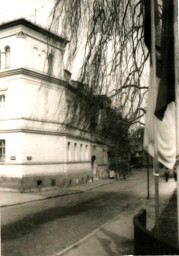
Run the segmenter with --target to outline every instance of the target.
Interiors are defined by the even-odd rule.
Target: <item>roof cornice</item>
[[[0,30],[6,29],[12,27],[19,25],[23,25],[36,31],[44,35],[60,42],[66,44],[70,41],[57,35],[53,33],[48,30],[41,27],[25,19],[21,18],[22,19],[19,19],[7,22],[8,23],[4,23],[0,25]]]
[[[0,73],[0,78],[8,77],[16,75],[24,75],[35,78],[48,82],[49,82],[66,86],[69,84],[65,81],[64,80],[49,76],[50,75],[43,74],[29,69],[23,68],[18,68],[16,69],[9,70],[1,72]]]

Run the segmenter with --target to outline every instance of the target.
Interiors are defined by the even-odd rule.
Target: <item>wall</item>
[[[5,162],[1,162],[0,169],[0,175],[4,176],[13,177],[22,177],[23,169],[23,167],[19,164],[22,163],[22,133],[0,133],[0,140],[5,140],[5,145],[6,151],[5,158]]]
[[[48,74],[48,61],[47,61],[49,54],[53,54],[53,68],[50,74],[52,76],[60,78],[64,78],[64,73],[63,58],[65,45],[57,41],[52,40],[46,36],[23,25],[19,25],[14,27],[5,29],[1,31],[0,38],[0,49],[3,53],[6,46],[10,46],[11,51],[10,54],[11,58],[10,63],[10,68],[5,69],[4,65],[5,59],[5,55],[2,53],[1,58],[2,64],[1,71],[10,70],[8,69],[25,68],[30,69],[44,74]]]
[[[108,175],[109,170],[108,161],[108,147],[105,145],[93,143],[91,145],[91,156],[95,156],[96,158],[96,169],[97,167],[96,173],[97,171],[96,176],[99,177],[107,177]]]
[[[15,129],[15,125],[14,121],[10,123],[10,119],[28,119],[30,123],[20,120],[15,121],[17,128],[19,125],[24,127],[44,129],[55,131],[59,131],[59,124],[64,122],[65,115],[64,111],[65,97],[64,87],[59,85],[51,84],[31,78],[26,76],[19,75],[14,77],[4,78],[0,80],[0,94],[5,94],[6,99],[5,102],[5,111],[4,116],[0,116],[1,120],[2,120],[1,125],[3,126],[4,121],[4,128],[12,125]],[[46,124],[49,122],[50,124]]]
[[[5,109],[4,114],[0,116],[0,139],[6,140],[6,161],[0,163],[0,186],[21,191],[26,191],[56,187],[62,187],[71,184],[75,184],[88,181],[92,177],[91,160],[92,154],[96,154],[98,166],[98,174],[103,177],[107,171],[108,162],[107,159],[107,146],[96,144],[96,152],[91,153],[91,134],[85,130],[80,119],[77,125],[73,123],[66,128],[66,119],[68,116],[68,97],[75,99],[80,98],[79,113],[78,111],[73,114],[80,115],[88,99],[79,93],[78,97],[73,97],[77,91],[72,89],[70,95],[67,95],[67,82],[55,79],[51,83],[48,78],[45,82],[43,74],[48,72],[47,55],[51,52],[54,56],[53,62],[53,67],[59,67],[53,69],[49,75],[58,78],[63,77],[63,60],[64,45],[53,40],[49,40],[47,47],[48,38],[40,33],[20,25],[11,29],[7,29],[1,33],[0,49],[7,45],[11,47],[11,59],[10,68],[6,69],[9,75],[8,77],[2,76],[0,82],[0,95],[5,95]],[[21,73],[17,74],[13,69],[26,68],[26,74]],[[69,155],[68,148],[69,142],[71,147]],[[33,72],[33,76],[31,71],[39,72],[39,74]],[[1,71],[5,71],[3,65]],[[1,62],[4,63],[3,57]],[[73,146],[76,145],[76,150]]]

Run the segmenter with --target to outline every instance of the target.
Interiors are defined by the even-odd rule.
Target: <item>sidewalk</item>
[[[38,192],[26,193],[10,192],[4,191],[0,191],[0,207],[5,207],[20,204],[26,203],[34,201],[44,200],[50,198],[63,196],[71,194],[81,193],[87,191],[89,191],[95,188],[106,185],[112,183],[116,181],[115,179],[100,179],[98,180],[94,180],[94,182],[91,182],[83,184],[73,186],[56,190]]]

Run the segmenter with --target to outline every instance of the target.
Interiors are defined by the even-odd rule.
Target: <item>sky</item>
[[[51,15],[52,9],[56,0],[0,0],[0,24],[20,18],[24,18],[30,21],[47,29],[48,29],[51,22],[50,13]],[[66,57],[68,56],[68,52],[66,51],[64,58],[65,65],[65,69],[69,69],[70,72],[72,72],[72,78],[73,80],[77,80],[79,79],[80,69],[82,65],[83,61],[82,57],[84,52],[85,40],[81,40],[79,45],[78,46],[78,53],[70,68],[66,65]],[[142,84],[146,85],[146,74],[144,74],[144,81],[142,81]],[[82,34],[81,36],[82,38],[86,35]],[[87,31],[85,31],[85,34],[87,34]],[[84,29],[82,32],[84,33]]]
[[[47,29],[48,29],[51,23],[51,14],[54,4],[56,0],[0,0],[0,24],[20,18],[24,18],[34,23]],[[72,75],[72,79],[78,79],[79,70],[79,66],[83,65],[82,64],[82,58],[77,58],[73,65],[72,70],[73,70]],[[81,54],[77,55],[81,57]],[[79,50],[81,51],[81,49],[82,45]]]
[[[0,0],[0,23],[6,22],[12,20],[20,18],[25,18],[35,23],[44,27],[48,26],[49,22],[49,19],[48,19],[50,12],[51,11],[55,0]]]
[[[10,21],[15,19],[22,18],[22,17],[36,24],[48,29],[51,22],[50,14],[52,11],[52,9],[56,0],[0,0],[0,25],[4,22]],[[82,66],[83,58],[80,56],[83,56],[84,48],[85,41],[83,39],[78,47],[78,54],[77,54],[74,62],[69,71],[72,72],[72,79],[77,80],[79,75],[80,67]],[[65,56],[64,60],[66,64],[66,56],[68,56],[67,50]],[[65,68],[67,68],[68,69],[69,68],[65,66]],[[84,35],[83,33],[82,38]],[[86,31],[85,34],[87,33]]]

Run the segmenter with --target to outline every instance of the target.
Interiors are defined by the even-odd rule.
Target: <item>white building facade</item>
[[[96,142],[91,140],[90,133],[86,132],[81,133],[77,128],[70,131],[66,129],[67,103],[66,89],[70,85],[64,77],[63,57],[67,41],[60,37],[23,19],[19,19],[0,26],[0,188],[13,191],[20,191],[22,192],[43,189],[54,189],[58,187],[63,187],[69,184],[76,184],[90,180],[98,170],[94,170],[94,156],[92,162],[92,146]],[[99,156],[99,164],[103,169],[107,170],[108,166],[107,153],[107,146],[103,143],[95,145],[103,155],[102,160]]]

